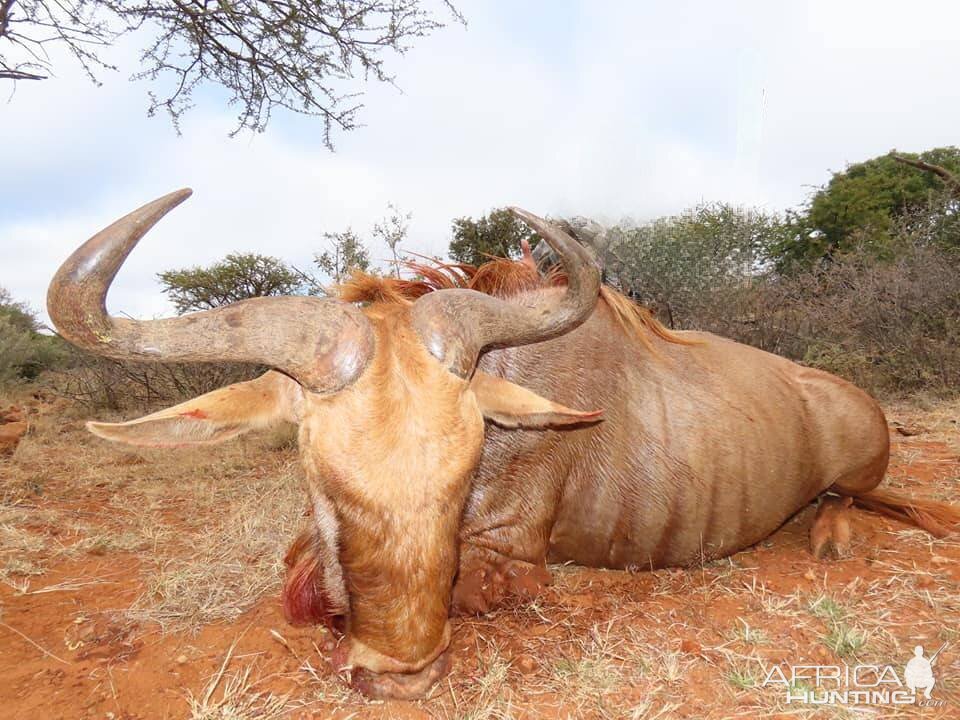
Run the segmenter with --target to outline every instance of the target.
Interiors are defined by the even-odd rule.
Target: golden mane
[[[500,298],[509,298],[526,291],[566,285],[567,277],[559,267],[554,267],[545,276],[539,273],[531,259],[516,261],[503,258],[493,258],[480,266],[436,261],[431,264],[407,261],[402,265],[416,276],[410,279],[375,275],[355,270],[349,279],[334,288],[334,294],[341,299],[349,302],[409,304],[421,296],[437,290],[457,288],[470,289]],[[611,287],[602,284],[599,299],[606,304],[624,331],[636,335],[647,348],[655,352],[650,335],[671,343],[688,344],[692,342],[667,328],[655,318],[648,308],[641,306]]]

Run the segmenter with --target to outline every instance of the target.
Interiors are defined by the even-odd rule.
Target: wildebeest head
[[[48,291],[48,311],[62,337],[79,346],[116,359],[251,362],[276,368],[256,380],[226,387],[169,409],[125,423],[88,423],[89,430],[102,437],[131,444],[166,446],[218,442],[283,419],[297,423],[302,457],[318,525],[339,567],[310,570],[303,582],[326,582],[318,589],[298,585],[289,592],[308,593],[307,603],[326,603],[328,612],[344,613],[346,637],[339,650],[341,663],[358,669],[359,684],[372,694],[406,696],[422,693],[446,668],[450,593],[457,567],[457,534],[460,517],[483,442],[485,417],[505,426],[539,428],[596,420],[600,414],[567,409],[512,383],[475,371],[478,358],[485,350],[539,342],[572,330],[587,318],[597,302],[600,276],[587,251],[554,226],[520,209],[513,212],[546,239],[558,254],[568,276],[567,290],[513,303],[464,288],[434,291],[411,303],[375,303],[362,309],[340,300],[311,297],[264,297],[170,319],[142,321],[108,316],[104,299],[117,270],[138,241],[164,214],[191,195],[183,189],[143,206],[91,238],[62,265]]]

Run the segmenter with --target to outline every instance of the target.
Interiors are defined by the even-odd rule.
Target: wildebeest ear
[[[158,447],[218,443],[254,429],[266,427],[280,421],[298,422],[302,390],[297,382],[277,371],[269,371],[258,378],[225,387],[164,410],[124,423],[87,422],[86,426],[89,431],[102,438],[134,445]]]
[[[531,391],[508,381],[477,371],[471,382],[471,389],[477,398],[481,410],[485,418],[503,427],[512,428],[543,429],[599,421],[603,411],[578,411],[550,401]]]

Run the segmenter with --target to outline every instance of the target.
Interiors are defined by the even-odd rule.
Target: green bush
[[[918,154],[888,154],[850,165],[845,170],[834,173],[829,183],[815,191],[805,208],[790,215],[790,231],[775,248],[776,262],[783,271],[798,266],[806,269],[821,259],[833,257],[835,253],[866,252],[888,259],[896,257],[896,244],[905,222],[923,224],[940,245],[960,248],[960,214],[958,210],[960,183],[956,176],[960,169],[960,147],[940,147]],[[940,173],[915,167],[918,162],[925,168],[936,168]],[[953,177],[946,180],[941,173]]]
[[[45,370],[55,367],[62,363],[66,355],[66,349],[59,338],[38,332],[39,326],[33,314],[25,305],[13,301],[9,293],[0,287],[0,386],[7,386],[22,381],[35,379]]]
[[[24,369],[28,366],[33,357],[33,351],[32,332],[23,330],[15,325],[9,317],[0,316],[0,385],[7,385],[22,378]]]

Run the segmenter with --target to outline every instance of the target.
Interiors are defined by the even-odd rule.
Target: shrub
[[[771,251],[783,236],[784,225],[775,217],[721,205],[710,205],[634,228],[617,227],[583,237],[598,252],[607,280],[656,311],[662,321],[674,328],[706,330],[845,377],[875,394],[886,395],[926,390],[942,395],[960,389],[960,249],[943,241],[945,226],[917,214],[903,216],[889,231],[887,256],[878,255],[868,230],[851,239],[846,250],[811,266],[781,272]]]
[[[71,367],[47,375],[45,380],[56,394],[79,403],[90,409],[131,410],[142,412],[179,403],[232,383],[252,379],[265,371],[265,367],[234,363],[169,363],[122,361],[102,357],[74,349]]]
[[[7,386],[21,381],[34,379],[43,371],[59,364],[67,354],[64,345],[58,338],[38,332],[39,326],[32,312],[24,304],[13,301],[9,293],[0,287],[0,386]]]
[[[901,245],[894,261],[881,260],[867,247],[858,247],[829,262],[789,278],[771,273],[744,280],[740,285],[718,286],[705,293],[693,314],[684,325],[711,331],[844,377],[877,394],[897,394],[924,389],[943,394],[960,388],[960,257],[955,251],[924,243]]]
[[[636,227],[615,227],[594,240],[594,247],[604,267],[606,281],[640,302],[653,308],[670,327],[681,328],[694,326],[715,299],[715,294],[750,283],[767,265],[767,249],[783,232],[783,223],[778,216],[719,203],[700,205],[679,215],[661,218]]]
[[[31,360],[33,353],[33,345],[30,331],[25,331],[17,327],[9,317],[0,316],[0,385],[7,385],[20,379],[23,374],[23,369]]]

